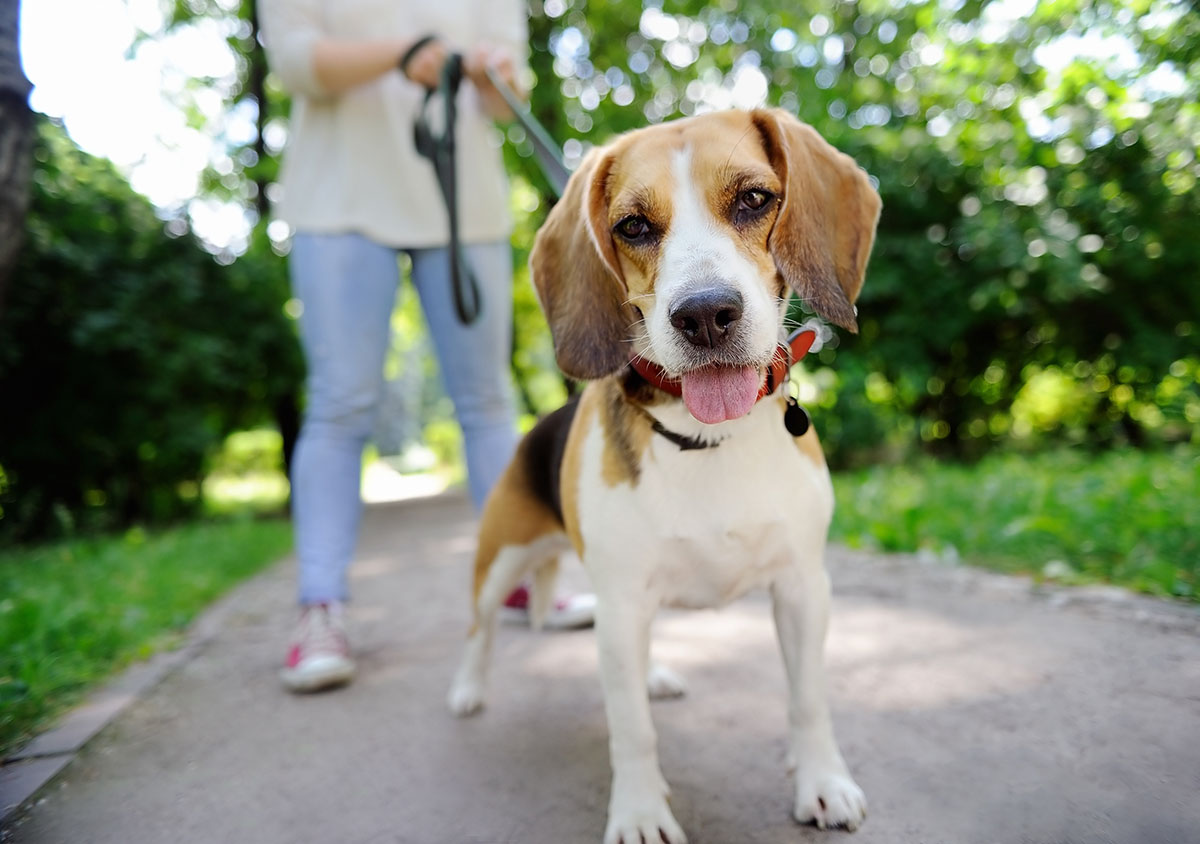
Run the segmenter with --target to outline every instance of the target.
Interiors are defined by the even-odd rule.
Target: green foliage
[[[136,528],[114,538],[66,542],[0,553],[0,757],[116,669],[174,644],[195,614],[227,589],[285,553],[290,543],[290,527],[283,521],[242,521],[193,525],[153,535]]]
[[[1183,445],[1165,453],[1119,450],[1097,455],[1086,452],[1061,450],[1033,456],[991,456],[968,468],[925,459],[909,466],[879,468],[834,476],[838,503],[832,533],[834,539],[854,546],[891,551],[925,550],[1002,570],[1054,577],[1068,582],[1107,581],[1153,594],[1200,600],[1200,461],[1200,449]]]
[[[0,537],[12,540],[147,519],[164,519],[195,510],[207,458],[230,431],[262,421],[299,378],[300,364],[293,329],[279,307],[287,283],[282,266],[262,238],[234,266],[222,266],[203,250],[178,219],[163,223],[146,200],[133,192],[109,164],[79,152],[54,123],[42,122],[39,135],[26,245],[15,272],[0,333],[0,391],[7,407],[21,410],[0,415]]]
[[[1200,170],[1200,11],[1182,0],[1120,0],[932,3],[721,0],[530,0],[532,110],[564,146],[570,163],[615,133],[707,109],[766,102],[793,111],[862,163],[878,182],[886,204],[872,266],[860,304],[862,333],[812,358],[805,390],[835,462],[845,465],[905,454],[914,448],[972,458],[999,444],[1026,449],[1059,442],[1106,444],[1193,441],[1200,430],[1200,347],[1194,315],[1200,305],[1194,220],[1200,217],[1195,181]],[[548,338],[522,273],[533,234],[553,200],[520,127],[510,126],[506,148],[518,214],[515,372],[526,408],[548,411],[563,395],[549,369]],[[220,18],[240,66],[237,80],[210,80],[239,114],[256,114],[260,135],[284,120],[287,99],[263,69],[250,1],[176,0],[167,27]],[[206,189],[259,206],[275,164],[261,137],[248,145],[229,144],[229,159],[211,174]]]
[[[290,100],[285,91],[268,77],[265,53],[259,39],[255,0],[176,0],[163,4],[164,19],[162,32],[138,32],[132,52],[146,42],[198,25],[216,26],[223,36],[236,65],[236,72],[227,78],[190,78],[179,89],[167,94],[188,119],[189,125],[214,137],[221,150],[201,175],[201,193],[205,196],[244,204],[253,220],[265,222],[269,208],[265,189],[277,176]],[[225,103],[224,113],[217,119],[207,116],[201,101],[216,91]],[[255,131],[248,134],[237,124],[241,121],[253,123]]]
[[[885,208],[860,308],[862,334],[820,354],[809,380],[818,425],[840,463],[905,451],[917,442],[936,452],[975,456],[997,443],[1038,444],[1056,439],[1106,443],[1192,440],[1200,429],[1200,353],[1194,315],[1200,311],[1195,220],[1200,218],[1196,181],[1200,140],[1200,15],[1192,5],[1171,0],[1118,0],[1084,3],[817,3],[604,2],[600,0],[548,0],[532,3],[534,111],[576,158],[585,146],[639,125],[759,99],[793,111],[854,157],[878,180]]]
[[[512,195],[515,228],[512,240],[514,247],[514,349],[512,359],[512,370],[524,411],[535,414],[548,412],[560,406],[566,399],[565,383],[557,368],[549,332],[529,276],[528,255],[538,226],[544,217],[547,200],[527,178],[519,174],[513,178]]]
[[[283,458],[283,439],[277,430],[269,427],[231,433],[210,461],[210,470],[200,487],[205,516],[247,515],[251,514],[278,515],[286,512],[290,490]]]

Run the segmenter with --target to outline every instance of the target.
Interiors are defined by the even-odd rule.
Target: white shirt
[[[307,233],[361,233],[382,244],[399,248],[445,246],[449,240],[446,208],[431,163],[415,151],[412,125],[425,96],[424,89],[397,71],[339,94],[330,94],[316,81],[312,48],[320,38],[414,38],[436,33],[451,50],[465,53],[482,41],[510,51],[518,63],[524,63],[528,52],[526,10],[519,0],[260,0],[263,39],[272,70],[293,96],[288,142],[280,174],[282,194],[274,212],[294,230]],[[462,242],[506,241],[512,228],[501,150],[501,137],[481,108],[477,91],[465,78],[458,96],[457,164],[459,225]]]

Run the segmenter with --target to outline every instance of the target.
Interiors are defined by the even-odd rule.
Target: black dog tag
[[[789,397],[784,417],[784,424],[789,433],[794,437],[799,437],[806,433],[810,426],[810,418],[806,411],[793,399]]]

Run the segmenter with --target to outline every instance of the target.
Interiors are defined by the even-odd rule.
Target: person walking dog
[[[511,456],[517,439],[509,367],[512,324],[511,222],[501,151],[492,140],[492,120],[508,116],[507,105],[486,75],[489,68],[514,87],[527,50],[527,22],[521,0],[440,0],[436,3],[375,0],[260,0],[261,23],[269,65],[293,99],[276,213],[293,231],[289,265],[293,294],[301,302],[300,336],[308,366],[306,412],[292,463],[293,520],[299,567],[300,616],[281,677],[292,691],[311,691],[348,682],[356,672],[345,632],[342,603],[348,599],[347,571],[354,552],[362,509],[360,486],[361,457],[382,392],[390,318],[400,278],[398,255],[406,252],[447,390],[463,432],[470,494],[478,510]],[[457,97],[457,177],[461,192],[471,198],[457,209],[461,252],[478,294],[478,314],[468,324],[455,297],[447,212],[432,165],[416,151],[413,128],[428,91],[438,87],[448,59],[462,55],[463,83]],[[590,595],[557,604],[560,626],[591,623]],[[516,593],[509,603],[519,612],[524,596]]]

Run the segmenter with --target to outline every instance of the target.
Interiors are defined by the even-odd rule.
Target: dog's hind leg
[[[528,610],[530,626],[533,630],[538,631],[542,629],[546,616],[554,601],[555,588],[559,567],[559,560],[557,556],[552,556],[542,564],[535,567],[530,581]]]
[[[472,605],[473,619],[463,656],[447,698],[448,706],[455,715],[466,716],[483,707],[485,679],[498,609],[523,576],[555,559],[558,553],[568,546],[560,518],[536,492],[531,484],[527,461],[522,459],[525,448],[524,442],[517,455],[493,488],[482,515],[475,561]]]
[[[525,545],[501,547],[488,567],[476,595],[474,611],[475,617],[460,664],[447,699],[448,706],[455,715],[466,716],[479,711],[484,704],[486,676],[495,629],[497,611],[505,599],[528,572],[554,567],[558,554],[568,544],[564,534],[552,533],[540,537]]]

